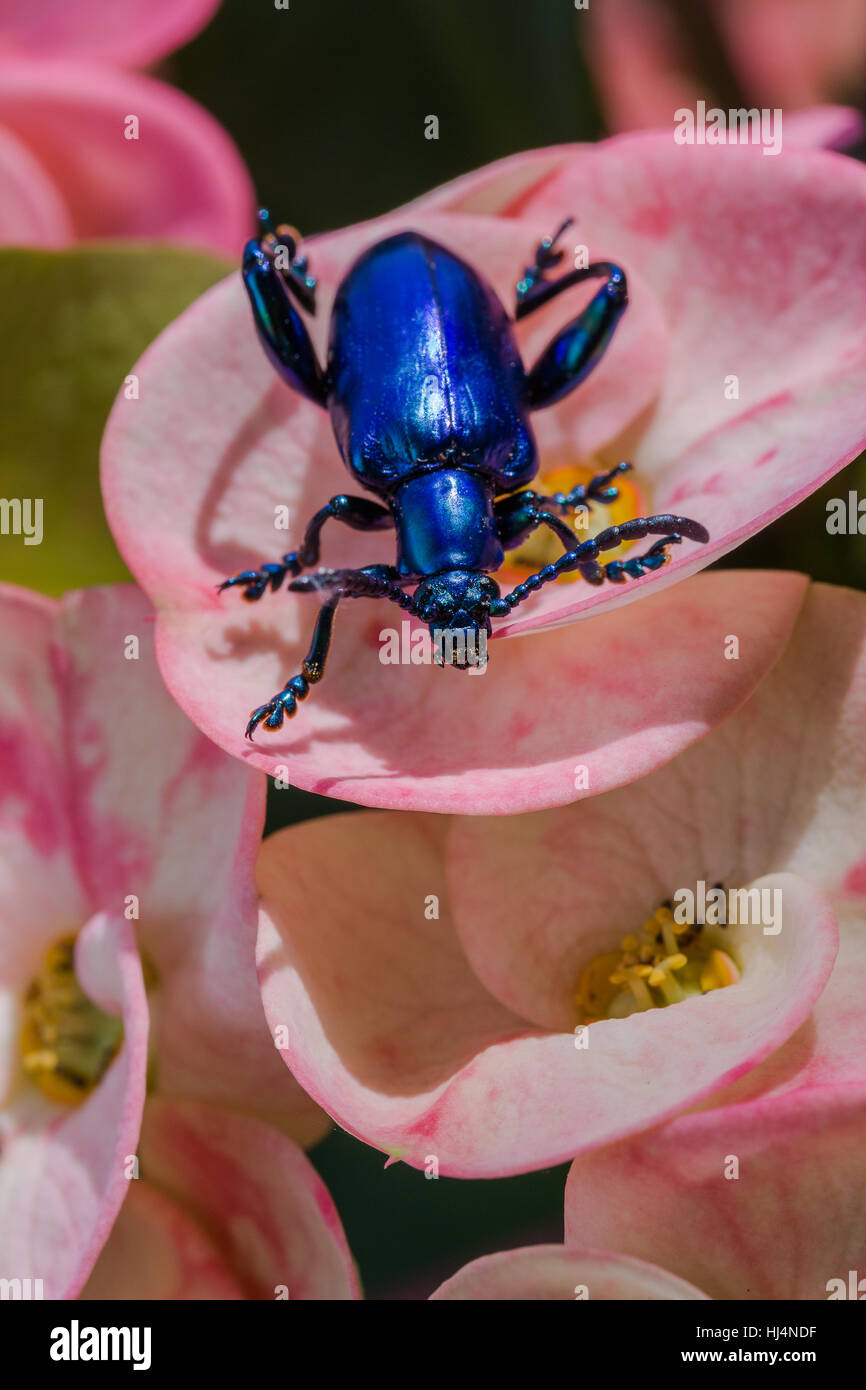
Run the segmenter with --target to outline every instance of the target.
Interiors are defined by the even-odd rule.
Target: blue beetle
[[[665,564],[668,546],[685,537],[704,544],[709,532],[697,521],[669,514],[628,520],[580,543],[562,518],[594,502],[609,503],[618,493],[611,480],[630,465],[623,463],[568,492],[545,496],[527,488],[540,464],[528,415],[561,399],[583,381],[600,359],[628,302],[626,276],[616,264],[598,261],[550,280],[547,273],[563,259],[557,243],[572,219],[543,241],[516,286],[516,320],[591,276],[605,281],[582,312],[558,332],[529,371],[523,365],[509,317],[492,287],[459,256],[427,237],[409,230],[385,238],[360,255],[338,288],[331,318],[327,366],[321,367],[297,306],[314,314],[316,282],[291,227],[274,227],[263,209],[261,234],[244,247],[243,275],[259,337],[275,369],[294,390],[328,410],[343,462],[359,484],[381,500],[340,494],[312,516],[299,549],[226,580],[219,590],[239,586],[252,602],[290,577],[288,589],[322,595],[311,646],[298,674],[251,715],[245,734],[250,738],[258,725],[277,731],[323,675],[337,606],[342,598],[385,597],[428,624],[438,661],[464,668],[476,662],[491,630],[491,618],[507,615],[532,592],[572,570],[593,584],[636,578]],[[321,528],[332,519],[361,531],[396,530],[396,564],[301,573],[319,564]],[[565,553],[503,596],[491,574],[540,525],[559,536]],[[648,534],[662,537],[642,556],[601,564],[599,553]]]

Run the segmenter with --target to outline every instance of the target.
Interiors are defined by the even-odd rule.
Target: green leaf
[[[205,290],[233,269],[217,257],[165,245],[108,243],[53,252],[0,248],[0,496],[9,505],[0,505],[0,578],[57,596],[65,590],[130,578],[107,527],[102,508],[98,471],[99,444],[110,407],[139,356],[160,331]],[[31,528],[37,519],[36,499],[42,499],[42,541],[25,545],[25,535],[12,533],[19,520],[23,529],[29,502]]]

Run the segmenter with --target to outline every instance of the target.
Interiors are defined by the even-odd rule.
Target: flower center
[[[589,509],[580,508],[561,518],[574,532],[578,543],[592,538],[608,527],[645,514],[645,500],[629,472],[616,479],[618,495],[611,503],[593,503]],[[559,558],[563,551],[562,543],[553,532],[541,525],[520,546],[509,552],[498,577],[507,585],[536,571]],[[604,464],[591,459],[581,464],[570,463],[552,467],[533,482],[534,491],[545,494],[567,493],[580,484],[587,483],[597,474],[604,471]],[[621,558],[636,542],[630,541],[604,553],[604,561]],[[561,576],[560,582],[581,579],[577,571]]]
[[[120,1047],[123,1036],[122,1021],[105,1013],[84,993],[76,977],[74,967],[74,936],[62,939],[49,948],[39,972],[27,991],[24,1008],[24,1022],[20,1038],[20,1049],[23,1066],[40,1090],[52,1100],[68,1104],[79,1104],[95,1089]]]
[[[619,948],[597,954],[580,973],[575,996],[584,1023],[626,1017],[635,1012],[661,1007],[737,983],[741,971],[730,954],[720,943],[723,939],[719,930],[701,923],[681,924],[675,922],[671,904],[665,902],[644,924],[639,932],[624,937]]]

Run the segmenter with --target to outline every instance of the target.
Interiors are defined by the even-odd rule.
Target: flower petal
[[[829,980],[809,1016],[784,1046],[704,1104],[724,1106],[761,1097],[766,1098],[821,1089],[829,1090],[866,1081],[866,1061],[863,1054],[863,1000],[866,989],[866,915],[862,902],[843,901],[836,905],[839,928],[840,948]]]
[[[73,7],[61,0],[39,0],[39,4],[21,5],[15,0],[0,0],[0,47],[5,51],[41,58],[79,58],[131,66],[145,66],[184,44],[208,23],[221,0],[78,0]]]
[[[861,1086],[815,1090],[797,1096],[726,1107],[684,1117],[646,1135],[574,1162],[566,1188],[566,1244],[600,1244],[637,1258],[652,1258],[719,1299],[826,1299],[831,1278],[848,1282],[849,1270],[863,1270],[866,1245],[862,1192],[862,1157],[866,1128],[866,1094]]]
[[[186,95],[151,78],[88,65],[47,60],[0,60],[0,124],[30,151],[63,199],[75,238],[116,236],[169,239],[237,255],[251,224],[253,201],[250,179],[232,142],[215,120]],[[138,120],[137,138],[128,137],[130,116]],[[47,235],[45,244],[56,244],[60,228]],[[29,240],[33,241],[40,228],[33,226]]]
[[[764,101],[789,107],[808,105],[830,94],[854,89],[861,78],[866,47],[866,13],[858,0],[824,0],[822,4],[808,3],[791,6],[784,0],[733,0],[717,7],[725,41],[749,91],[762,94]]]
[[[442,819],[426,816],[354,815],[315,820],[270,836],[263,845],[257,870],[262,901],[258,953],[264,1009],[284,1059],[305,1087],[346,1128],[388,1152],[406,1150],[406,1131],[422,1118],[451,1079],[498,1038],[524,1031],[522,1021],[491,1000],[471,973],[453,935],[441,864]],[[419,1137],[409,1161],[417,1161]]]
[[[222,1252],[183,1207],[146,1182],[129,1183],[129,1192],[87,1284],[80,1295],[82,1300],[236,1300],[245,1298],[243,1287],[228,1266]]]
[[[288,1139],[262,1123],[207,1107],[154,1100],[147,1103],[141,1146],[142,1192],[128,1217],[125,1208],[87,1291],[87,1297],[160,1298],[350,1299],[358,1296],[357,1278],[338,1216],[325,1187],[302,1152]],[[144,1242],[144,1260],[138,1243],[145,1225],[153,1221],[158,1226]]]
[[[791,108],[810,105],[855,84],[860,73],[866,41],[866,22],[859,0],[830,0],[829,6],[809,3],[792,6],[787,0],[719,0],[710,8],[744,89],[767,107],[783,106],[786,140],[790,140],[792,125],[800,135],[800,112]],[[580,29],[585,54],[600,91],[609,126],[615,129],[670,126],[675,111],[702,98],[711,109],[719,91],[707,98],[704,79],[689,72],[692,57],[687,40],[672,14],[643,0],[606,0],[582,18]],[[814,143],[833,143],[829,126]]]
[[[16,244],[50,246],[61,245],[72,238],[72,229],[63,199],[46,171],[25,145],[10,132],[0,127],[0,245]]]
[[[442,1301],[468,1300],[573,1301],[578,1297],[600,1300],[701,1300],[707,1297],[698,1289],[655,1265],[602,1251],[570,1248],[551,1245],[520,1248],[483,1257],[465,1266],[431,1295],[431,1300]]]

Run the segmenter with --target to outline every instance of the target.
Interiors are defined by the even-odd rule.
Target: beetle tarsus
[[[607,579],[617,584],[628,578],[638,578],[662,567],[668,561],[667,546],[681,543],[683,537],[703,544],[709,542],[709,533],[702,524],[691,519],[670,514],[664,514],[643,518],[634,518],[610,527],[562,555],[559,559],[526,579],[490,610],[495,616],[511,610],[544,585],[559,578],[562,574],[577,571],[591,584],[600,585]],[[644,555],[605,564],[599,562],[599,553],[616,547],[624,541],[642,538],[650,533],[661,536]]]
[[[268,588],[274,593],[280,588],[287,574],[294,576],[299,575],[303,566],[298,553],[293,551],[284,555],[281,561],[263,563],[258,570],[243,571],[216,586],[217,594],[234,587],[241,587],[243,591],[242,597],[248,601],[256,601],[261,598]]]

